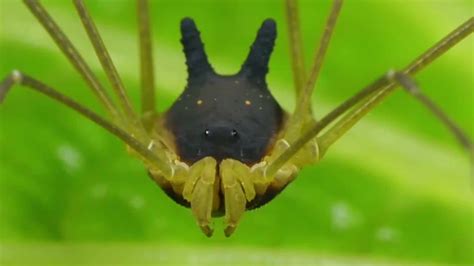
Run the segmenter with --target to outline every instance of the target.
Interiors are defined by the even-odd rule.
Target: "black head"
[[[273,139],[280,129],[284,112],[268,90],[265,78],[268,71],[268,64],[275,41],[276,35],[276,26],[274,21],[269,19],[263,23],[251,48],[247,58],[238,73],[234,75],[219,75],[214,71],[207,58],[200,35],[193,20],[185,17],[181,23],[182,40],[188,72],[188,83],[183,93],[168,111],[166,115],[166,124],[174,136],[178,154],[181,160],[187,162],[194,162],[206,156],[211,156],[218,160],[231,158],[250,164],[258,162],[265,154]]]

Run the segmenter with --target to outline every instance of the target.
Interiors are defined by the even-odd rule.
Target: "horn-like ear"
[[[194,22],[191,18],[184,18],[181,22],[181,31],[182,37],[181,41],[186,58],[186,63],[188,71],[188,83],[198,82],[203,80],[208,73],[213,73],[213,69],[209,63],[204,48],[203,44],[200,37],[200,33],[197,28]]]
[[[248,56],[246,60],[242,66],[240,73],[244,74],[250,79],[255,81],[258,83],[262,82],[263,84],[265,81],[265,77],[268,71],[268,65],[271,54],[273,50],[274,45],[277,33],[276,30],[276,22],[272,19],[266,19],[262,24],[257,34],[256,39],[252,45]]]

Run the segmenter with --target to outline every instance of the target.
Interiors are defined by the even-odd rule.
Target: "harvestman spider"
[[[265,79],[268,69],[268,64],[276,37],[276,23],[270,19],[264,21],[251,48],[250,52],[240,71],[233,76],[223,76],[216,74],[207,59],[199,33],[193,20],[188,18],[183,19],[181,25],[182,40],[188,71],[188,86],[168,111],[160,114],[155,111],[154,80],[147,0],[137,0],[140,44],[142,106],[141,115],[137,114],[130,103],[121,80],[94,24],[82,0],[74,0],[75,6],[106,74],[121,104],[117,107],[77,50],[39,2],[34,0],[23,1],[48,32],[62,51],[88,84],[108,113],[110,120],[105,119],[92,111],[31,76],[16,70],[6,77],[0,85],[0,101],[14,84],[19,84],[43,94],[73,109],[110,132],[127,144],[128,151],[143,161],[152,179],[177,203],[191,208],[199,226],[207,236],[212,236],[211,217],[224,215],[226,236],[232,234],[245,210],[257,208],[269,202],[295,178],[299,170],[306,165],[317,163],[326,153],[329,147],[399,86],[403,88],[433,112],[452,132],[465,149],[472,155],[472,143],[460,129],[431,101],[420,90],[411,77],[474,31],[474,18],[469,19],[401,70],[391,70],[345,101],[319,120],[313,118],[310,100],[342,5],[343,0],[334,0],[323,34],[319,42],[310,72],[306,74],[303,64],[302,47],[296,0],[286,0],[294,85],[298,104],[291,114],[282,110],[269,91]]]

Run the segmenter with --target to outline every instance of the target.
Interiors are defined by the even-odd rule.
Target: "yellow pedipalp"
[[[236,173],[233,169],[235,160],[228,159],[223,161],[220,165],[220,172],[222,183],[222,190],[224,194],[225,206],[225,220],[224,222],[226,227],[224,232],[226,236],[230,236],[234,232],[239,221],[246,209],[246,203],[247,201],[242,186],[238,182]]]

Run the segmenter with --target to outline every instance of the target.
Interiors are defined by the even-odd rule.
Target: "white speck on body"
[[[198,99],[196,103],[198,104],[196,105],[202,105],[203,103],[204,102],[200,99]]]
[[[250,106],[251,105],[251,101],[247,100],[245,100],[245,105]]]
[[[151,140],[147,147],[148,150],[151,150],[153,148],[154,144],[154,140]]]

